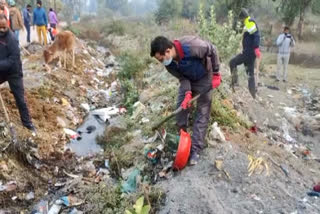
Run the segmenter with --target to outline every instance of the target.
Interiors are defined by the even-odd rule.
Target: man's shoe
[[[24,125],[25,128],[29,129],[32,133],[32,135],[36,135],[37,131],[34,125],[32,124],[27,124],[29,125]]]
[[[189,160],[189,165],[192,166],[197,165],[199,161],[199,155],[198,154],[194,152],[193,154],[192,152]]]

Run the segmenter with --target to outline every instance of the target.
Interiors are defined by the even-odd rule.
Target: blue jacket
[[[255,56],[255,54],[254,50],[260,46],[260,34],[259,29],[254,19],[247,17],[247,18],[245,21],[245,28],[246,32],[244,33],[242,42],[243,50],[243,54],[247,55],[248,56]]]
[[[39,26],[43,26],[43,25],[47,26],[48,23],[47,18],[46,12],[44,8],[40,7],[42,8],[35,8],[33,12],[33,24]]]
[[[166,66],[166,69],[174,76],[179,79],[182,90],[187,91],[196,91],[201,93],[210,89],[211,85],[211,79],[213,72],[219,72],[219,66],[220,64],[217,51],[215,46],[209,42],[201,39],[195,36],[185,36],[173,42],[175,48],[178,55],[179,60],[177,62],[173,61],[170,65]]]
[[[26,8],[24,8],[23,11],[23,17],[24,23],[26,26],[31,24],[31,16],[29,12],[28,12]]]

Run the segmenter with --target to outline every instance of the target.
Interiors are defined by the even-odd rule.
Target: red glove
[[[257,58],[261,58],[261,53],[259,48],[256,48],[255,50],[255,54]]]
[[[182,109],[186,110],[187,108],[191,107],[191,103],[188,103],[191,101],[192,97],[192,93],[191,91],[187,91],[185,94],[185,97],[181,105]]]
[[[219,86],[221,82],[221,77],[220,73],[214,73],[212,77],[212,87],[213,89],[219,87]]]

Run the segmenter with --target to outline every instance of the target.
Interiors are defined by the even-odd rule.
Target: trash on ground
[[[311,191],[307,193],[308,196],[313,197],[320,197],[320,192],[312,191]]]
[[[137,168],[135,168],[130,174],[128,177],[128,178],[121,186],[121,191],[124,193],[131,193],[136,191],[137,187],[137,177],[140,176],[140,172],[141,173],[139,169]]]
[[[75,208],[74,208],[68,213],[71,214],[83,214],[83,212],[78,210]]]
[[[66,134],[72,139],[76,139],[81,136],[76,132],[70,129],[66,128],[64,128],[64,130],[65,134]]]
[[[90,108],[89,104],[85,103],[84,103],[80,105],[82,109],[83,109],[87,112],[91,111],[90,110]]]
[[[273,86],[268,85],[266,86],[268,89],[275,90],[279,91],[281,89],[277,88],[279,87]]]
[[[139,101],[137,102],[133,105],[134,110],[132,115],[131,118],[132,119],[137,119],[138,116],[145,111],[146,108],[145,105],[144,105],[140,102]]]
[[[269,174],[269,167],[267,163],[262,157],[256,158],[250,155],[248,155],[249,162],[248,167],[248,171],[249,175],[247,176],[251,176],[255,171],[257,174],[261,174],[264,170],[265,169],[267,177]]]
[[[48,201],[42,200],[39,202],[38,202],[32,210],[31,214],[48,214]]]
[[[0,192],[6,191],[4,192],[10,192],[16,190],[17,186],[17,183],[15,181],[12,181],[8,182],[8,183],[4,185],[0,185]]]
[[[60,201],[61,200],[57,200],[51,207],[49,211],[48,210],[48,214],[59,214],[61,209],[62,209],[62,205]]]
[[[216,122],[215,121],[211,127],[211,130],[209,134],[209,139],[213,140],[217,140],[221,142],[225,142],[226,140],[224,135],[220,128],[219,126],[218,128],[218,123]],[[210,141],[209,142],[210,144]]]
[[[223,166],[223,160],[215,160],[215,166],[220,172],[222,170]]]
[[[257,134],[258,130],[257,126],[255,125],[251,127],[250,130],[252,133]]]
[[[35,198],[34,193],[35,192],[29,192],[26,196],[25,198],[27,201],[32,200]]]
[[[115,107],[109,107],[107,108],[97,109],[91,112],[93,115],[98,116],[101,120],[105,122],[113,116],[117,115],[118,113],[119,115],[119,109]]]
[[[72,195],[68,195],[70,196],[64,196],[59,199],[62,201],[62,204],[68,207],[73,206],[77,206],[83,204],[83,201],[79,200],[79,199]]]
[[[319,184],[314,186],[313,189],[315,192],[320,192],[320,182]]]

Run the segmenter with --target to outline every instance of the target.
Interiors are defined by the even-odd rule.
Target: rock
[[[85,103],[83,103],[80,105],[82,109],[83,109],[88,113],[90,111],[90,107],[89,104]]]
[[[214,140],[219,140],[221,142],[225,142],[226,140],[224,135],[220,128],[218,126],[217,122],[214,122],[212,126],[211,125],[211,130],[209,134],[209,139]]]
[[[65,128],[67,126],[65,121],[60,117],[57,117],[57,120],[58,126]]]

